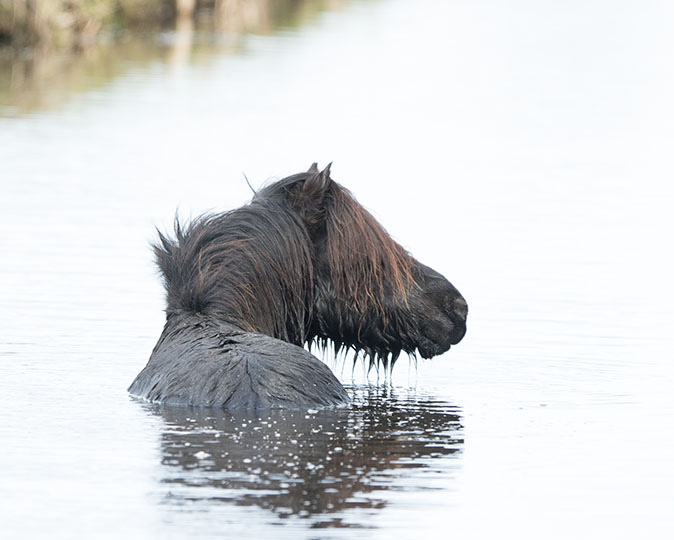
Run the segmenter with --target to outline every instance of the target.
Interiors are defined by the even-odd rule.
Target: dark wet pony
[[[320,172],[315,164],[306,172],[287,177],[260,190],[248,205],[225,213],[203,216],[184,227],[176,220],[174,240],[161,234],[155,252],[167,292],[166,324],[147,364],[128,389],[131,393],[155,402],[234,409],[297,408],[337,405],[349,402],[345,390],[326,365],[302,347],[306,344],[333,345],[335,351],[350,349],[369,358],[371,364],[393,365],[402,351],[428,358],[444,352],[464,336],[467,304],[455,287],[443,276],[412,258],[343,187],[330,178],[329,167]]]

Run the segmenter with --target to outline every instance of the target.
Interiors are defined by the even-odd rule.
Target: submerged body
[[[175,241],[161,235],[155,251],[167,291],[167,322],[149,361],[128,390],[133,394],[160,403],[239,409],[304,408],[339,405],[349,402],[343,387],[325,364],[301,347],[307,343],[332,341],[336,349],[349,348],[368,357],[371,363],[393,364],[402,351],[428,358],[446,351],[464,336],[467,302],[443,276],[413,259],[344,188],[329,178],[329,168],[321,172],[314,165],[309,171],[280,180],[257,193],[251,203],[234,211],[200,218],[184,229],[176,222]]]
[[[196,315],[168,322],[147,366],[138,376],[129,389],[131,393],[155,402],[233,409],[302,408],[337,405],[349,402],[346,392],[327,366],[301,347],[258,333],[243,332],[233,325]]]

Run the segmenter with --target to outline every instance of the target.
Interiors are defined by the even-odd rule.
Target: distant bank
[[[247,34],[270,35],[283,30],[292,32],[302,26],[313,24],[322,13],[342,10],[350,0],[198,0],[192,3],[192,9],[180,16],[176,0],[138,0],[72,0],[68,3],[62,0],[0,0],[0,29],[13,25],[13,34],[4,31],[4,46],[0,42],[0,118],[19,116],[26,113],[57,108],[69,99],[72,94],[104,86],[133,66],[137,67],[159,62],[169,70],[177,70],[184,64],[195,62],[205,65],[221,55],[243,54],[247,49]],[[74,11],[75,4],[90,11],[98,4],[107,4],[112,11],[102,11],[94,18],[88,19]],[[150,5],[159,6],[157,11],[130,11],[131,4],[149,9]],[[57,4],[62,9],[60,18],[55,15]],[[118,11],[126,5],[126,12]]]
[[[128,26],[156,26],[169,23],[177,19],[194,17],[197,12],[209,12],[216,17],[233,11],[269,9],[269,0],[0,0],[0,44],[22,47],[43,46],[65,48],[83,48],[96,40],[103,29],[113,30]],[[280,0],[272,3],[283,5],[293,2],[290,0]]]

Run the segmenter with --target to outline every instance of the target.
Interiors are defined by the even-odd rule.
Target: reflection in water
[[[158,32],[136,29],[103,38],[97,43],[82,50],[64,52],[47,49],[19,50],[0,46],[0,116],[14,116],[59,106],[67,100],[73,92],[85,91],[100,87],[135,66],[146,66],[158,60],[166,62],[173,72],[190,61],[211,57],[217,54],[230,54],[245,51],[244,34],[269,34],[281,29],[297,27],[310,22],[323,11],[339,9],[347,0],[214,0],[211,9],[199,11],[194,21],[191,17],[178,17],[173,28]]]
[[[388,505],[387,491],[429,491],[429,482],[415,477],[429,467],[428,460],[450,457],[461,449],[463,442],[458,408],[410,393],[398,398],[392,389],[364,386],[349,389],[354,401],[349,408],[313,411],[266,411],[251,417],[250,413],[232,413],[202,409],[148,406],[153,413],[163,416],[166,426],[161,436],[162,482],[170,487],[163,502],[176,507],[225,503],[267,509],[281,519],[293,516],[312,519],[312,527],[367,526],[357,522],[353,510],[378,511]],[[440,468],[436,462],[432,468],[436,479]]]
[[[336,10],[345,4],[347,0],[214,0],[214,15],[215,29],[221,32],[239,32],[270,33],[281,27],[296,26],[307,22],[314,18],[317,13],[324,10]]]
[[[193,45],[194,35],[194,21],[190,18],[183,17],[177,19],[175,29],[175,35],[168,55],[167,62],[174,74],[181,67],[188,64],[190,53]]]

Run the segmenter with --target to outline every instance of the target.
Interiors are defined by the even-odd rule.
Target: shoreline
[[[72,94],[104,86],[124,73],[131,67],[156,62],[168,71],[178,73],[186,64],[195,63],[206,65],[220,55],[234,55],[246,53],[246,35],[272,35],[284,28],[293,28],[313,23],[319,15],[327,10],[338,10],[347,4],[346,0],[223,0],[217,13],[212,8],[216,5],[202,3],[192,16],[170,20],[164,23],[129,25],[111,24],[101,27],[94,37],[82,45],[59,46],[43,44],[16,46],[0,44],[0,119],[18,117],[32,112],[58,109],[69,100]]]
[[[268,9],[268,2],[257,0],[32,0],[0,0],[0,47],[66,49],[84,49],[96,43],[103,33],[117,31],[128,28],[158,29],[173,24],[180,20],[192,20],[202,12],[215,18],[225,18],[238,11]]]

